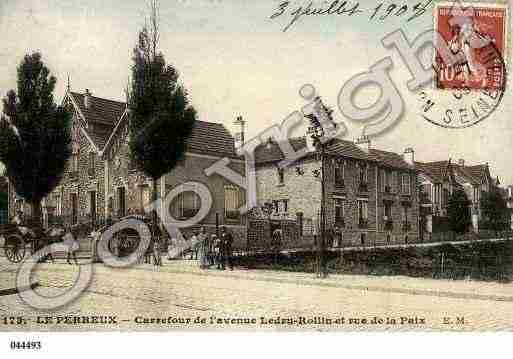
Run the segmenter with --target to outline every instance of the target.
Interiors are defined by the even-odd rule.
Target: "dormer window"
[[[74,142],[72,145],[71,167],[71,172],[74,173],[78,173],[79,169],[79,156],[80,148],[78,144]]]
[[[89,176],[94,176],[95,174],[95,154],[94,152],[90,152],[89,154],[88,165],[88,172]]]

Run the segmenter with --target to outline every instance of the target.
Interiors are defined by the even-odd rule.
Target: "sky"
[[[306,6],[310,0],[291,1],[285,14],[273,19],[269,17],[278,10],[281,0],[248,1],[244,0],[160,0],[161,48],[168,62],[176,67],[201,120],[224,123],[231,131],[236,117],[241,114],[247,122],[247,137],[255,136],[273,124],[279,124],[291,113],[301,109],[306,103],[297,93],[303,84],[313,84],[325,103],[335,109],[334,119],[345,122],[349,130],[346,138],[353,140],[361,135],[362,125],[346,118],[337,109],[337,97],[344,83],[354,75],[364,71],[387,55],[395,62],[391,75],[405,102],[405,110],[398,123],[392,130],[372,140],[372,147],[402,153],[406,147],[413,147],[417,161],[428,161],[463,158],[469,165],[488,162],[493,176],[498,175],[503,185],[513,184],[512,108],[513,100],[511,86],[507,87],[502,103],[493,114],[480,123],[465,129],[446,129],[425,121],[417,113],[418,97],[405,86],[410,75],[405,65],[394,51],[384,48],[380,41],[385,34],[400,28],[411,36],[433,27],[432,8],[415,20],[407,22],[405,16],[394,16],[381,21],[369,20],[370,10],[379,4],[379,0],[360,0],[360,7],[365,13],[352,16],[303,16],[286,32],[281,31],[291,19],[290,11],[299,6]],[[147,0],[66,0],[0,0],[0,97],[16,85],[16,67],[27,52],[41,51],[45,61],[58,80],[56,98],[59,102],[64,95],[69,74],[72,90],[79,92],[89,89],[97,96],[124,101],[124,91],[130,74],[131,56],[138,32],[144,24],[148,9]],[[370,89],[362,92],[357,100],[362,106],[377,100],[380,91]],[[511,35],[505,59],[511,64]],[[411,7],[420,0],[397,2]],[[314,1],[315,5],[328,5],[322,1]],[[510,20],[509,34],[513,26]]]

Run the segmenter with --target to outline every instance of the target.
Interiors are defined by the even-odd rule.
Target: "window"
[[[392,202],[388,201],[385,201],[384,204],[384,220],[387,221],[391,221],[392,219]]]
[[[282,168],[277,168],[278,180],[278,184],[282,185],[283,183],[284,185],[284,169]]]
[[[480,194],[479,188],[480,187],[476,186],[474,188],[474,203],[478,203],[480,199],[479,196],[480,198],[479,194]],[[509,190],[511,190],[510,188]]]
[[[79,170],[79,152],[80,148],[78,144],[75,141],[72,145],[72,149],[71,166],[71,172],[73,173],[77,173]]]
[[[385,230],[390,230],[393,228],[392,211],[392,202],[390,201],[384,201],[384,214],[383,218],[384,222],[384,226]]]
[[[381,182],[382,188],[382,192],[384,192],[388,193],[392,192],[392,174],[388,171],[383,169],[381,172],[381,177],[382,181]]]
[[[194,217],[199,211],[200,207],[200,199],[195,190],[195,185],[184,186],[183,192],[176,196],[172,203],[172,213],[174,218],[180,219],[185,219]]]
[[[56,213],[55,213],[57,216],[61,216],[62,214],[62,196],[60,194],[55,197]]]
[[[443,188],[442,193],[443,197],[442,198],[442,205],[444,206],[448,204],[449,198],[449,190],[447,188]]]
[[[71,224],[74,225],[78,223],[78,198],[77,194],[73,193],[71,195],[70,193],[71,209],[71,213],[72,211],[71,218]]]
[[[239,189],[236,186],[228,185],[224,187],[225,199],[225,218],[229,220],[239,220],[240,216],[239,208],[241,207],[241,194]]]
[[[368,222],[368,202],[364,200],[358,200],[358,209],[359,227],[362,228],[367,228]]]
[[[338,187],[344,187],[345,185],[344,178],[345,180],[345,162],[341,161],[342,162],[337,162],[335,168],[335,185]]]
[[[368,168],[367,164],[360,164],[359,167],[359,177],[360,183],[367,183]]]
[[[344,199],[339,198],[335,198],[334,200],[335,204],[335,225],[342,226],[344,226],[344,217],[345,212],[344,207]]]
[[[432,188],[431,184],[424,184],[420,186],[420,199],[421,203],[427,203],[431,201],[431,194]]]
[[[94,176],[95,172],[95,154],[94,152],[90,152],[89,154],[88,169],[88,173],[90,176]]]
[[[391,187],[393,192],[398,191],[399,189],[398,174],[395,170],[393,173],[392,171],[392,180]]]
[[[142,186],[141,189],[141,198],[140,209],[142,213],[144,212],[144,208],[150,204],[151,202],[151,192],[149,186]]]
[[[400,191],[404,194],[410,194],[410,187],[411,189],[410,180],[410,176],[407,174],[403,174],[401,178],[402,178],[402,191]]]
[[[77,174],[79,165],[78,162],[78,154],[73,154],[72,157],[72,172]]]
[[[403,222],[407,222],[408,218],[407,213],[408,215],[408,207],[403,205],[402,208],[402,213],[401,218]]]
[[[363,163],[359,165],[359,190],[364,192],[368,191],[367,178],[368,180],[368,165]]]

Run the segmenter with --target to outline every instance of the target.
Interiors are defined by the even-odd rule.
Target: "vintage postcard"
[[[110,1],[4,0],[0,1],[0,108],[0,332],[83,332],[260,331],[298,332],[511,331],[513,327],[513,100],[511,83],[511,1],[360,0],[356,1],[114,0]],[[11,351],[38,351],[42,344],[37,340],[11,341]]]

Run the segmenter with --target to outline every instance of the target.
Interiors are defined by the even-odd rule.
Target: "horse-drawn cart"
[[[37,227],[30,228],[22,225],[11,224],[0,225],[0,238],[4,237],[4,252],[7,259],[13,263],[19,263],[25,258],[28,246],[31,255],[35,253],[46,245],[62,241],[63,230],[56,231],[55,229],[45,231],[43,228]]]
[[[25,256],[26,252],[26,247],[29,242],[24,234],[20,231],[19,227],[15,224],[7,224],[0,226],[0,237],[4,237],[4,252],[6,257],[10,262],[14,263],[18,263],[22,261]]]

